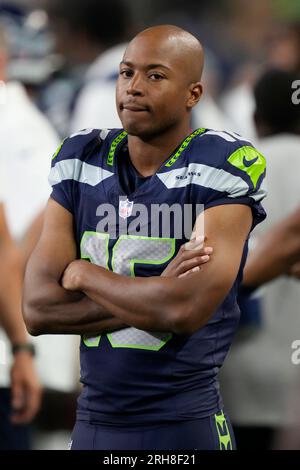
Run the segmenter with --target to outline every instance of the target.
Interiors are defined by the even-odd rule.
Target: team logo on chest
[[[129,201],[127,197],[126,199],[120,199],[119,202],[119,216],[124,219],[125,219],[131,216],[133,208],[133,201]]]

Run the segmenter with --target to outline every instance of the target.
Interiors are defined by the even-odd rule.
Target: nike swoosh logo
[[[249,167],[253,165],[258,159],[259,157],[257,156],[256,158],[249,160],[248,161],[245,155],[243,158],[243,163],[245,167]]]

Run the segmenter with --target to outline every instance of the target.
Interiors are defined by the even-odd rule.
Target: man
[[[21,288],[22,278],[21,259],[17,249],[11,237],[6,223],[3,204],[0,202],[0,253],[1,257],[0,290],[0,324],[9,338],[13,353],[13,359],[10,371],[11,389],[0,389],[0,414],[1,418],[0,439],[0,450],[24,450],[30,446],[26,424],[30,423],[39,410],[41,398],[41,389],[35,370],[32,345],[29,343],[21,312]],[[7,359],[7,351],[2,351],[5,343],[1,342],[1,351],[5,353],[0,365],[0,374]]]
[[[203,65],[203,48],[194,36],[174,26],[157,26],[138,34],[130,43],[121,62],[117,90],[117,109],[125,130],[86,130],[66,140],[54,156],[50,179],[54,188],[47,208],[43,233],[27,269],[24,297],[24,316],[29,331],[34,334],[63,332],[81,334],[81,367],[84,389],[79,399],[76,425],[72,437],[72,449],[234,449],[234,440],[218,389],[217,373],[225,357],[238,321],[239,312],[236,302],[236,293],[244,262],[249,231],[266,216],[259,202],[265,196],[261,186],[265,171],[264,157],[246,142],[231,134],[200,129],[190,134],[190,113],[202,96],[201,76]],[[195,227],[190,248],[201,242],[196,208],[197,204],[204,204],[206,243],[214,246],[214,255],[211,260],[187,276],[176,277],[177,273],[167,268],[169,262],[188,240],[187,234],[177,235],[182,225],[181,214],[189,203],[192,207],[192,223]],[[175,211],[168,221],[160,214],[157,235],[151,237],[158,221],[151,214],[158,204]],[[135,219],[133,214],[151,213],[150,217]],[[128,233],[122,233],[124,221],[130,222]],[[165,235],[163,224],[170,221],[169,234]],[[115,219],[113,207],[121,217]],[[184,265],[189,271],[191,259]]]

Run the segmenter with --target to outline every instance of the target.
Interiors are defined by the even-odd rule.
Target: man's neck
[[[128,135],[128,148],[131,161],[139,173],[143,176],[149,176],[154,174],[171,155],[171,154],[178,146],[190,133],[189,126],[185,126],[181,129],[175,129],[177,130],[153,138],[148,140],[144,140],[140,137]]]

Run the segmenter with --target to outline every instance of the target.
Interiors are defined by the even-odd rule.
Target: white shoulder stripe
[[[72,138],[83,135],[87,135],[91,133],[95,129],[91,128],[87,128],[77,132],[70,135],[69,138]]]
[[[78,159],[70,159],[57,162],[55,166],[51,169],[48,180],[51,186],[58,184],[66,180],[73,180],[90,185],[91,186],[95,186],[104,180],[112,176],[115,174],[111,172],[96,166],[85,163]]]
[[[252,145],[250,140],[247,138],[241,135],[236,133],[237,132],[230,131],[226,131],[226,133],[230,135],[236,139],[236,140],[243,141],[247,142]]]
[[[255,193],[249,196],[257,202],[258,202],[262,201],[267,195],[268,194],[266,182],[266,179],[264,179],[260,187]]]
[[[228,193],[230,197],[237,197],[246,195],[250,189],[248,184],[240,177],[234,175],[222,169],[218,169],[207,165],[202,164],[190,163],[188,167],[177,169],[175,169],[165,173],[160,173],[156,175],[168,189],[179,188],[194,184],[218,191]]]
[[[232,131],[220,131],[210,130],[203,134],[203,138],[204,137],[207,135],[214,135],[219,137],[229,142],[243,141],[247,142],[251,145],[252,145],[249,139],[245,138],[242,136]]]
[[[100,133],[100,138],[103,140],[105,140],[107,136],[111,130],[112,129],[102,129]]]
[[[236,142],[237,139],[231,135],[230,135],[227,133],[220,131],[216,131],[210,130],[212,131],[207,131],[203,136],[209,135],[213,135],[218,136],[229,142]]]

